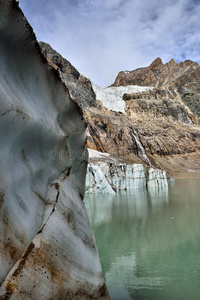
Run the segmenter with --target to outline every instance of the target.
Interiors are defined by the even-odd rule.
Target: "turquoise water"
[[[126,193],[113,196],[109,195],[86,195],[85,200],[86,206],[99,251],[103,272],[109,291],[112,300],[200,300],[200,179],[180,179],[172,186],[168,190],[161,190],[159,193],[154,191],[147,192],[137,190],[131,194]]]

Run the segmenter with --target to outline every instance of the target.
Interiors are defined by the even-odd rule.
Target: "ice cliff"
[[[131,164],[121,163],[113,157],[97,151],[89,149],[89,153],[91,158],[90,164],[89,162],[88,167],[86,178],[86,193],[103,193],[114,194],[120,191],[126,191],[133,192],[134,190],[139,188],[145,190],[153,190],[158,192],[161,190],[168,190],[168,184],[166,172],[165,170],[156,169],[142,164]]]
[[[0,293],[0,299],[96,299],[109,299],[102,275],[98,253],[83,201],[87,160],[85,145],[86,141],[86,127],[81,110],[76,101],[71,98],[67,87],[63,84],[58,72],[49,66],[41,52],[32,29],[25,18],[16,1],[8,0],[0,0],[0,7],[0,139],[1,143],[0,152]]]

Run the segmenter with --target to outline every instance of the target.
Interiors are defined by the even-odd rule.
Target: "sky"
[[[177,62],[183,61],[189,59],[200,63],[200,0],[19,0],[19,4],[32,27],[37,37],[38,41],[43,41],[48,43],[64,57],[70,61],[79,71],[90,77],[92,82],[102,87],[106,87],[113,83],[119,71],[130,71],[140,67],[148,66],[155,58],[160,57],[164,64],[173,58]]]

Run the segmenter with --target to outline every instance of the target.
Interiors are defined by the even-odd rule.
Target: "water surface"
[[[200,179],[179,179],[169,190],[153,191],[148,192],[141,190],[137,190],[133,193],[126,193],[115,195],[86,195],[85,201],[93,231],[95,236],[100,256],[103,272],[112,300],[127,300],[131,299],[138,300],[200,300]]]

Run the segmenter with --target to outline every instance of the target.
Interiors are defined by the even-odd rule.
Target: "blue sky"
[[[89,76],[94,83],[101,86],[107,86],[113,83],[119,71],[126,70],[133,70],[140,67],[147,66],[157,57],[161,57],[164,63],[167,62],[173,58],[178,62],[190,59],[200,63],[200,0],[83,0],[19,0],[19,4],[32,27],[39,41],[43,41],[48,43],[66,58],[80,71]]]

